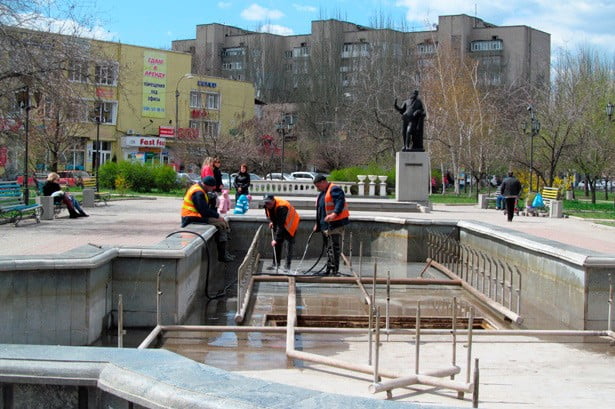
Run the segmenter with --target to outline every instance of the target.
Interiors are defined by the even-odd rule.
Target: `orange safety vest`
[[[327,189],[325,196],[325,211],[327,215],[334,213],[335,208],[335,204],[330,192],[334,185],[330,183]],[[349,217],[349,212],[347,202],[344,202],[344,209],[331,221],[336,221],[344,219]]]
[[[300,217],[295,208],[287,201],[283,199],[279,198],[274,198],[274,207],[280,207],[285,206],[288,210],[286,218],[284,223],[284,227],[290,236],[294,237],[300,222]],[[268,218],[273,221],[273,213],[270,214],[270,209],[266,208],[265,209]]]
[[[194,205],[192,200],[192,196],[196,191],[200,191],[204,193],[205,199],[208,204],[209,200],[208,195],[200,184],[196,183],[189,188],[184,197],[181,212],[181,217],[202,217]]]

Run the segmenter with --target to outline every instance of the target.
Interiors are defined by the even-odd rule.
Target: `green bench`
[[[0,224],[7,223],[13,223],[18,227],[19,222],[26,218],[34,218],[36,223],[40,223],[40,217],[42,210],[41,205],[37,203],[29,204],[24,204],[23,193],[23,187],[15,181],[9,182],[0,182]]]

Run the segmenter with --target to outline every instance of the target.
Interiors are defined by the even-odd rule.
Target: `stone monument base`
[[[425,205],[429,205],[429,189],[430,179],[429,162],[427,152],[396,152],[396,201],[410,201],[419,203]]]

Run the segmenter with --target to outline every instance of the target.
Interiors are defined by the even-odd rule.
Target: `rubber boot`
[[[226,248],[226,243],[228,242],[218,242],[217,248],[218,250],[218,261],[223,262],[229,262],[234,260],[234,257],[227,253]]]

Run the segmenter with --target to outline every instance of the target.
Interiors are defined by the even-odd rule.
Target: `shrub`
[[[112,189],[116,188],[115,182],[119,174],[119,165],[115,162],[107,162],[100,166],[98,171],[99,175],[99,183],[103,188]]]
[[[165,165],[158,165],[153,168],[154,179],[156,188],[162,192],[168,192],[177,187],[176,174],[175,170],[171,166]]]
[[[332,171],[329,179],[333,181],[345,181],[358,182],[357,175],[387,175],[387,180],[386,182],[388,187],[395,187],[395,169],[390,169],[388,170],[375,163],[372,163],[363,167],[356,166]]]

